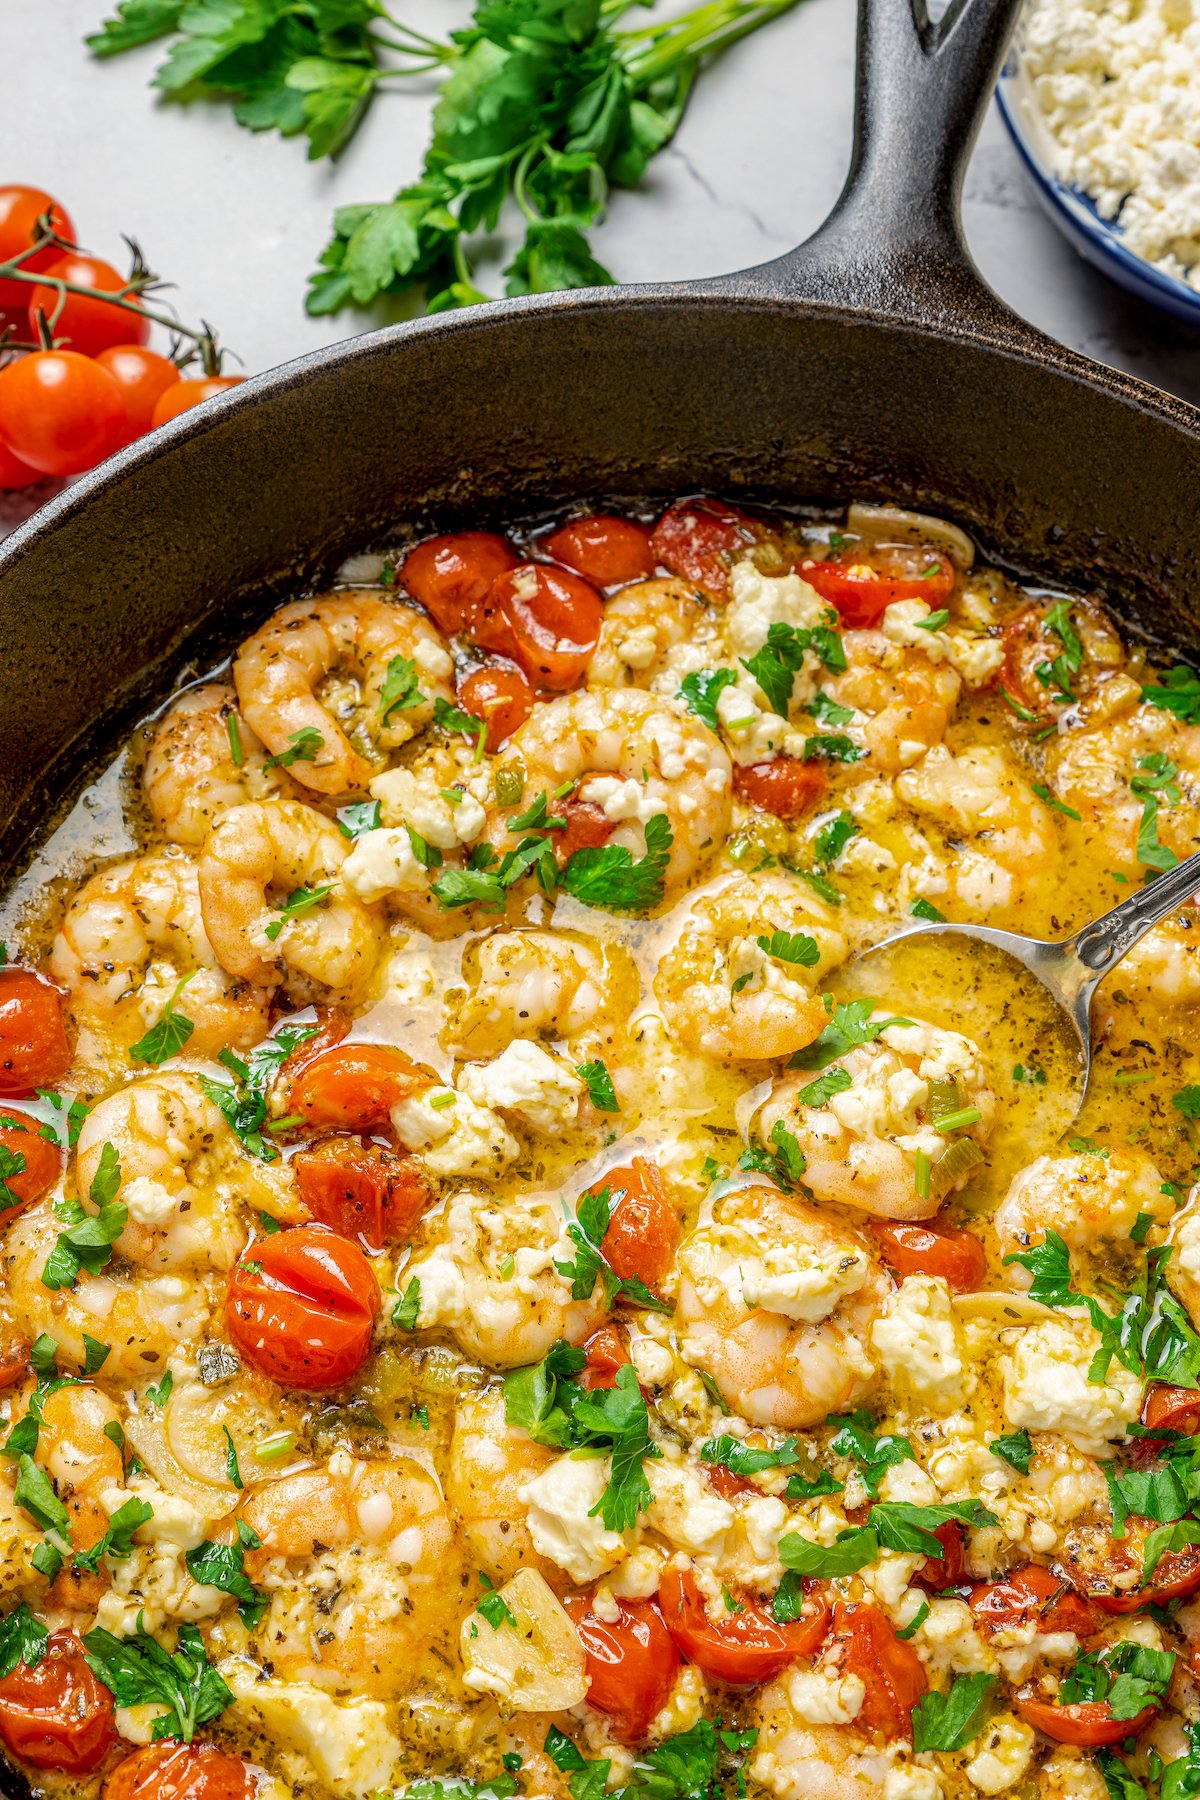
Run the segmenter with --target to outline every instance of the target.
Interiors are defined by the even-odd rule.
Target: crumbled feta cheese
[[[916,1634],[916,1646],[927,1666],[934,1672],[952,1674],[991,1671],[995,1669],[995,1658],[977,1630],[970,1607],[958,1599],[934,1598],[929,1601],[929,1613]]]
[[[580,788],[580,798],[600,807],[608,819],[615,822],[632,821],[644,824],[651,818],[666,813],[668,809],[666,798],[662,794],[651,792],[647,785],[632,778],[625,779],[613,776],[591,776]]]
[[[1023,1779],[1032,1759],[1035,1743],[1035,1733],[1031,1727],[1011,1714],[1001,1714],[991,1720],[981,1738],[974,1740],[981,1746],[965,1767],[967,1777],[979,1792],[988,1796],[1001,1794]]]
[[[369,793],[379,801],[384,826],[408,825],[430,844],[442,850],[452,850],[474,841],[482,831],[486,822],[485,808],[472,793],[456,789],[459,797],[456,803],[447,800],[431,772],[398,768],[386,772],[370,782]]]
[[[594,1511],[608,1483],[610,1468],[609,1458],[568,1454],[559,1458],[518,1490],[518,1500],[528,1508],[528,1525],[535,1549],[565,1571],[578,1586],[593,1581],[609,1573],[626,1557],[633,1542],[632,1534],[610,1531]]]
[[[794,1669],[786,1679],[787,1694],[792,1709],[801,1720],[814,1725],[838,1725],[853,1722],[861,1710],[866,1691],[865,1684],[858,1675],[843,1675],[814,1668],[810,1670]]]
[[[724,1500],[692,1469],[667,1462],[647,1462],[645,1473],[654,1497],[648,1513],[648,1523],[675,1548],[694,1558],[714,1559],[720,1555],[726,1536],[734,1521],[734,1508]]]
[[[945,1280],[926,1276],[910,1276],[904,1279],[871,1329],[871,1345],[883,1363],[897,1391],[940,1413],[962,1406],[966,1371],[952,1300]]]
[[[913,1765],[891,1768],[886,1773],[882,1793],[882,1800],[944,1800],[944,1789],[937,1775],[930,1769]]]
[[[568,1064],[538,1045],[524,1040],[513,1040],[491,1064],[466,1067],[459,1076],[459,1089],[482,1107],[514,1115],[518,1121],[547,1136],[556,1136],[575,1125],[585,1085]]]
[[[401,826],[379,828],[368,831],[358,838],[342,866],[341,877],[343,884],[369,905],[394,892],[413,893],[423,892],[429,884],[429,873],[414,857],[407,828]]]
[[[402,1100],[391,1109],[391,1121],[398,1139],[406,1148],[419,1151],[430,1172],[446,1176],[476,1176],[493,1180],[520,1155],[520,1146],[496,1113],[481,1105],[468,1094],[445,1088],[432,1088]]]
[[[389,1786],[403,1749],[389,1728],[387,1705],[373,1700],[336,1700],[309,1682],[255,1679],[255,1674],[236,1665],[223,1671],[235,1697],[232,1711],[260,1729],[284,1751],[299,1754],[308,1762],[318,1779],[347,1800],[364,1800],[378,1789]]]
[[[730,576],[731,599],[724,616],[731,650],[738,657],[750,657],[765,645],[771,625],[778,624],[809,628],[824,622],[828,607],[813,588],[797,574],[773,577],[762,574],[752,560],[746,556],[733,565]]]
[[[668,1702],[652,1721],[648,1735],[656,1741],[692,1730],[706,1713],[709,1695],[703,1674],[697,1666],[688,1664],[678,1670]]]
[[[1010,1427],[1058,1432],[1086,1456],[1103,1457],[1111,1455],[1111,1441],[1124,1437],[1128,1424],[1138,1417],[1143,1385],[1133,1376],[1114,1364],[1103,1383],[1090,1382],[1088,1369],[1100,1342],[1099,1336],[1087,1321],[1052,1319],[1030,1326],[1021,1334],[1010,1356],[1001,1360],[1005,1416]]]

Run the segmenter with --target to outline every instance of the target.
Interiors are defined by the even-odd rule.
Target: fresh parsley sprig
[[[572,1299],[579,1301],[590,1299],[598,1280],[602,1286],[606,1305],[610,1308],[619,1297],[642,1309],[662,1313],[672,1313],[674,1306],[653,1293],[639,1277],[621,1277],[614,1271],[604,1254],[603,1243],[616,1207],[624,1196],[624,1189],[611,1190],[607,1185],[597,1191],[586,1194],[578,1201],[575,1219],[567,1225],[567,1234],[576,1249],[576,1256],[570,1261],[555,1262],[555,1268],[565,1278],[570,1280]]]
[[[89,1199],[97,1212],[89,1214],[78,1200],[65,1198],[55,1203],[55,1216],[67,1226],[59,1235],[41,1274],[42,1285],[54,1290],[73,1287],[81,1271],[96,1273],[111,1261],[114,1245],[124,1229],[128,1219],[128,1208],[115,1199],[121,1185],[121,1167],[115,1145],[105,1142],[89,1190]]]
[[[814,1042],[794,1054],[789,1063],[789,1068],[819,1070],[856,1047],[874,1042],[886,1028],[909,1026],[914,1022],[898,1015],[874,1019],[875,1001],[865,998],[835,1004],[827,997],[826,1005],[832,1017]]]
[[[217,1058],[234,1076],[233,1084],[201,1076],[200,1084],[205,1094],[218,1108],[247,1151],[259,1160],[270,1162],[277,1159],[279,1151],[262,1132],[267,1118],[267,1092],[273,1078],[297,1046],[315,1035],[316,1027],[284,1026],[242,1058],[225,1048]]]
[[[562,1343],[554,1346],[542,1363],[510,1373],[503,1382],[507,1422],[526,1429],[535,1441],[558,1449],[599,1448],[610,1453],[610,1478],[594,1511],[610,1531],[631,1529],[653,1500],[643,1463],[661,1454],[650,1441],[648,1411],[633,1368],[627,1364],[617,1371],[615,1388],[586,1391],[575,1380],[587,1361],[582,1352]]]
[[[193,1624],[179,1625],[176,1650],[172,1655],[145,1632],[142,1614],[136,1632],[123,1638],[97,1627],[83,1637],[86,1660],[95,1675],[113,1694],[118,1706],[159,1705],[166,1711],[153,1722],[152,1739],[175,1738],[191,1743],[198,1728],[219,1716],[232,1701],[232,1693],[216,1669],[208,1661],[201,1636]]]

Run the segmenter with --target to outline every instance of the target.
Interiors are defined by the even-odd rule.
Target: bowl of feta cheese
[[[997,90],[1002,117],[1048,211],[1075,248],[1102,271],[1141,298],[1194,325],[1200,325],[1200,0],[1030,0]]]

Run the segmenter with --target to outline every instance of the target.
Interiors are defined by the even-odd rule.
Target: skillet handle
[[[930,20],[925,0],[859,0],[854,143],[849,173],[840,198],[825,223],[799,248],[742,276],[755,292],[844,304],[920,320],[967,313],[974,323],[983,308],[1009,322],[1013,318],[982,281],[967,251],[961,228],[960,201],[966,164],[995,83],[1022,0],[954,0],[939,24]]]

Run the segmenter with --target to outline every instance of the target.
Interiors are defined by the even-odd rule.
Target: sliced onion
[[[541,1573],[524,1567],[498,1591],[510,1614],[493,1627],[480,1613],[470,1613],[461,1625],[460,1644],[467,1687],[476,1692],[494,1694],[505,1708],[525,1712],[554,1712],[580,1704],[587,1692],[584,1651],[576,1629]]]
[[[940,518],[898,508],[857,504],[850,505],[847,514],[847,530],[851,535],[893,542],[908,542],[936,547],[944,551],[959,568],[965,571],[973,567],[975,548],[970,538],[959,528]]]
[[[975,1142],[969,1138],[959,1138],[949,1145],[932,1167],[930,1173],[930,1198],[939,1201],[946,1197],[969,1171],[985,1161],[983,1153]]]

